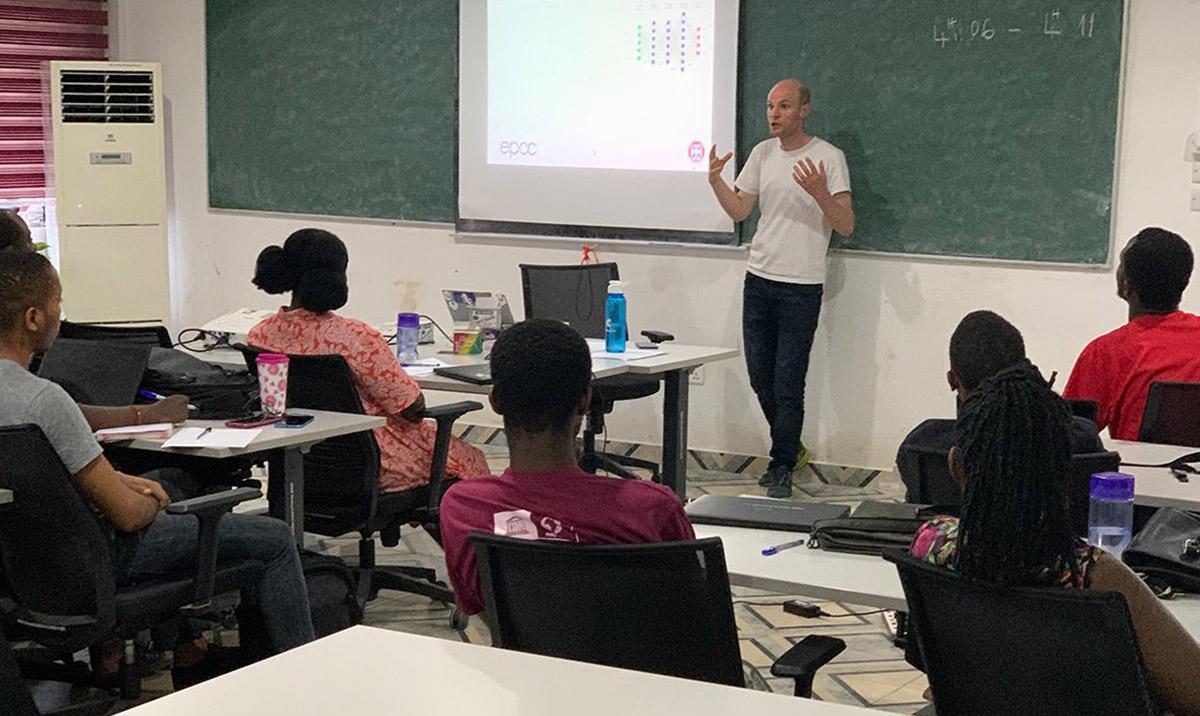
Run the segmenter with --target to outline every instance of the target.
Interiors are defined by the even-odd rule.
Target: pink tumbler
[[[287,355],[274,353],[264,353],[257,356],[257,364],[262,411],[265,416],[274,417],[283,415],[285,411],[287,391],[287,380],[289,359]]]

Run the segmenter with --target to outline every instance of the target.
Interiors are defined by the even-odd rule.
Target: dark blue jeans
[[[823,286],[819,284],[791,284],[768,280],[747,272],[744,284],[743,329],[745,358],[751,384],[770,427],[771,442],[770,467],[792,469],[801,449],[806,376],[823,294]]]
[[[251,596],[260,608],[269,638],[277,652],[314,640],[306,584],[291,531],[283,521],[264,516],[227,513],[218,526],[218,559],[249,559],[262,562],[266,568]],[[141,533],[118,535],[116,584],[122,586],[165,576],[194,573],[198,550],[198,519],[188,515],[169,515],[163,512]],[[181,471],[163,468],[143,476],[158,481],[174,501],[196,495],[191,479]]]

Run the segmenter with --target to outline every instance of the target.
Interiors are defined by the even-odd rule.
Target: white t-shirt
[[[784,152],[777,138],[764,140],[755,146],[735,182],[735,187],[743,193],[757,195],[761,214],[751,245],[748,267],[750,273],[769,280],[798,284],[823,284],[826,276],[826,256],[832,227],[817,203],[793,178],[793,168],[799,159],[811,159],[816,166],[824,161],[830,195],[850,191],[849,173],[843,152],[820,138],[814,137],[799,150]]]

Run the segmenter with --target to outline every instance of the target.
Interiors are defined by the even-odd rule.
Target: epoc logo
[[[514,141],[502,141],[499,145],[499,150],[501,154],[509,157],[518,156],[536,156],[538,152],[538,146],[536,142]]]

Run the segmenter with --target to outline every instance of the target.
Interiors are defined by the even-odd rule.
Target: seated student
[[[585,340],[571,327],[548,319],[533,319],[517,324],[500,335],[490,355],[493,384],[489,402],[503,419],[510,452],[510,467],[503,475],[483,477],[453,485],[443,497],[440,509],[442,543],[457,604],[467,614],[479,613],[484,607],[473,549],[468,541],[468,533],[481,532],[588,544],[643,543],[694,539],[694,534],[676,495],[663,485],[594,475],[578,468],[576,437],[591,403],[591,356]]]
[[[182,395],[174,395],[148,405],[133,405],[112,407],[79,405],[89,426],[93,431],[102,429],[144,424],[184,422],[188,416],[188,398]],[[35,248],[29,227],[15,210],[0,210],[0,251],[33,252]]]
[[[1069,413],[1065,402],[1051,391],[1034,366],[1024,363],[1003,370],[980,385],[964,402],[958,422],[958,439],[948,458],[955,477],[965,485],[963,518],[938,517],[925,524],[915,536],[910,553],[928,562],[954,569],[966,576],[995,583],[1120,592],[1128,603],[1149,686],[1159,704],[1178,714],[1200,714],[1200,680],[1194,677],[1200,666],[1200,647],[1143,583],[1125,564],[1073,535],[1060,482],[1053,478],[1067,472],[1070,458]]]
[[[1004,369],[1025,362],[1026,354],[1023,337],[1016,327],[994,312],[983,310],[966,314],[951,336],[949,349],[950,367],[946,381],[956,394],[956,401],[960,410],[964,402],[981,383]],[[902,480],[908,489],[908,501],[917,502],[918,477],[901,456],[908,447],[921,447],[948,452],[957,440],[956,421],[952,419],[928,419],[914,428],[902,442],[897,461]],[[1096,425],[1086,418],[1074,417],[1070,426],[1071,452],[1078,454],[1104,451]]]
[[[171,500],[158,482],[117,472],[103,455],[78,407],[59,386],[27,372],[31,355],[48,347],[57,334],[61,309],[61,287],[56,270],[44,256],[30,252],[0,252],[0,425],[35,424],[42,429],[82,493],[109,522],[116,532],[115,563],[118,587],[165,574],[195,570],[198,531],[195,519],[159,512]],[[224,557],[256,559],[267,566],[255,591],[271,644],[280,652],[314,639],[305,580],[291,531],[281,520],[231,513],[220,520],[218,549]]]
[[[34,251],[35,247],[29,227],[22,217],[14,210],[2,209],[0,213],[0,251],[14,250],[19,251]]]
[[[1179,310],[1182,295],[1189,282],[1194,262],[1193,253],[1187,242],[1177,234],[1158,228],[1146,228],[1133,237],[1122,252],[1117,272],[1118,295],[1128,303],[1128,322],[1123,326],[1092,341],[1079,356],[1063,394],[1067,398],[1092,400],[1098,404],[1098,427],[1107,428],[1114,439],[1137,440],[1151,384],[1156,381],[1200,382],[1200,316]]]
[[[341,354],[347,361],[366,414],[387,417],[387,424],[375,431],[381,454],[380,491],[387,492],[405,490],[428,484],[437,427],[421,418],[426,404],[419,385],[404,371],[395,352],[376,329],[359,320],[342,317],[332,312],[346,304],[348,296],[347,275],[348,255],[344,243],[332,233],[318,229],[300,229],[289,236],[282,247],[273,246],[263,250],[258,257],[253,283],[268,294],[292,293],[291,303],[253,327],[248,336],[249,344],[260,349],[296,355]],[[465,478],[489,473],[485,456],[476,448],[456,438],[451,441],[446,471],[449,476]]]

